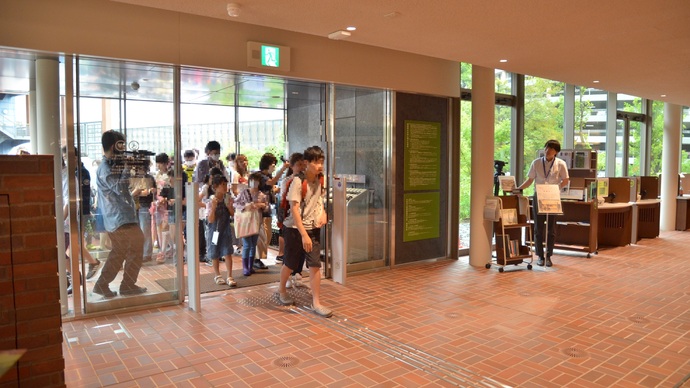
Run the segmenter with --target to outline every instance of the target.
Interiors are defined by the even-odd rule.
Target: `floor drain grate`
[[[573,358],[583,358],[587,357],[587,353],[583,350],[580,349],[576,347],[569,347],[565,349],[564,348],[562,352],[566,355]]]
[[[262,306],[274,303],[272,295],[262,295],[260,296],[253,296],[245,298],[239,299],[238,302],[242,305],[249,307],[255,307]]]
[[[299,364],[299,360],[295,357],[291,356],[282,356],[272,362],[274,365],[281,368],[288,368],[297,366]]]
[[[635,315],[628,318],[631,321],[635,323],[644,324],[651,322],[648,319],[641,316],[640,316]]]

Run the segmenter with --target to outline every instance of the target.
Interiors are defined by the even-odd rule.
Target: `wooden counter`
[[[599,246],[624,246],[632,243],[632,224],[633,204],[627,203],[605,203],[598,206],[598,228],[597,235]]]
[[[646,200],[640,200],[633,204],[637,215],[637,219],[635,224],[637,233],[633,235],[634,242],[636,242],[643,238],[655,238],[659,236],[660,230],[660,199],[648,199]]]

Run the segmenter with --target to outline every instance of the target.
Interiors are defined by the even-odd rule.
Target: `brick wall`
[[[0,388],[20,386],[33,387],[64,387],[64,360],[62,349],[61,313],[60,309],[55,220],[53,156],[35,155],[12,156],[0,154],[0,350],[15,349],[28,349],[17,365],[0,378]]]

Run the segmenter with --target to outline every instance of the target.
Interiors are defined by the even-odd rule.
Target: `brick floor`
[[[184,305],[65,322],[65,337],[81,339],[64,347],[68,387],[164,387],[168,386],[213,387],[320,387],[384,387],[479,386],[481,380],[487,386],[558,387],[672,387],[690,373],[690,278],[685,267],[690,264],[684,252],[690,244],[690,232],[663,232],[659,238],[642,240],[636,245],[603,250],[591,258],[557,250],[552,268],[507,267],[505,272],[470,267],[468,258],[421,263],[385,271],[349,276],[345,287],[325,279],[322,283],[322,301],[336,311],[331,319],[318,318],[305,307],[309,300],[308,289],[291,290],[299,305],[292,308],[280,307],[275,301],[276,283],[209,294],[202,299],[202,313],[194,313]]]

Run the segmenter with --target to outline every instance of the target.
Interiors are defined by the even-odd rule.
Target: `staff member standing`
[[[557,184],[560,189],[568,185],[569,179],[567,164],[561,159],[555,157],[560,152],[561,148],[559,141],[553,139],[546,142],[544,149],[544,156],[536,159],[532,162],[528,175],[528,179],[517,188],[524,189],[530,186],[534,181],[537,184]],[[538,214],[538,205],[537,194],[535,190],[533,205],[533,212],[535,221],[534,226],[534,236],[536,247],[536,253],[538,257],[537,265],[551,267],[552,263],[551,258],[555,241],[555,217],[549,217],[548,225],[546,225],[546,233],[548,234],[546,259],[545,259],[543,242],[544,238],[544,227],[547,216]]]

